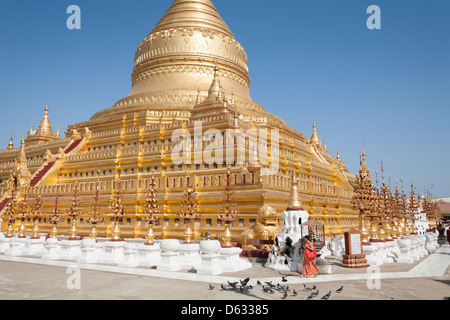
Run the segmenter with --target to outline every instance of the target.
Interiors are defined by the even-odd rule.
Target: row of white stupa
[[[174,239],[155,241],[155,245],[145,245],[144,240],[130,239],[115,242],[105,238],[100,238],[96,240],[88,238],[81,240],[68,240],[67,237],[61,236],[57,239],[50,238],[45,241],[46,235],[41,235],[40,239],[22,238],[15,237],[7,238],[0,232],[0,254],[17,257],[34,257],[46,260],[59,260],[74,261],[81,264],[103,264],[129,268],[144,267],[154,267],[158,270],[166,271],[195,270],[197,274],[214,275],[248,269],[252,267],[250,262],[240,257],[241,248],[222,248],[218,240],[206,240],[199,243],[186,244]]]
[[[415,216],[418,235],[401,236],[401,238],[383,242],[374,242],[369,245],[362,245],[363,252],[366,256],[368,264],[372,266],[378,266],[382,264],[398,262],[399,263],[412,263],[435,251],[439,248],[438,239],[438,232],[426,232],[429,228],[425,213],[419,213]],[[281,271],[301,271],[303,260],[300,241],[302,236],[309,232],[300,225],[308,220],[310,215],[305,211],[287,211],[282,214],[283,224],[282,232],[277,237],[277,241],[278,245],[274,245],[265,266],[269,268]],[[325,238],[326,245],[318,252],[318,257],[316,263],[321,273],[331,273],[331,265],[326,258],[330,256],[341,257],[345,254],[345,244],[344,235],[331,238]],[[293,249],[290,256],[285,254],[287,237],[291,239]],[[408,227],[410,227],[412,221],[408,221]]]

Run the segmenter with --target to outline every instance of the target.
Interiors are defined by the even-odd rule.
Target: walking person
[[[302,238],[301,243],[304,249],[304,253],[303,266],[301,278],[306,275],[307,276],[311,278],[315,278],[319,272],[319,270],[316,265],[315,260],[317,256],[316,250],[313,245],[311,241],[309,236],[304,236],[306,237]]]

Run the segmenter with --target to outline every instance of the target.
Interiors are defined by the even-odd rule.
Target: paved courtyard
[[[280,300],[283,295],[277,291],[272,294],[266,293],[256,284],[256,280],[265,281],[282,282],[278,272],[264,268],[257,262],[253,262],[254,268],[234,274],[225,274],[218,276],[202,276],[189,272],[163,272],[148,268],[131,269],[100,265],[78,265],[65,261],[45,261],[40,259],[4,257],[0,255],[0,299],[128,299],[167,300],[171,299],[190,300]],[[380,288],[369,289],[378,282],[372,279],[368,281],[368,274],[366,269],[347,269],[334,265],[331,275],[321,275],[315,279],[300,279],[297,274],[287,278],[291,289],[290,294],[285,300],[305,300],[311,292],[303,290],[303,282],[310,286],[316,285],[320,292],[318,299],[330,291],[334,292],[329,300],[370,299],[434,299],[441,300],[450,298],[450,246],[446,245],[440,248],[437,252],[413,264],[387,264],[380,267]],[[244,294],[228,288],[224,291],[220,289],[220,284],[245,278],[250,277],[255,288]],[[79,267],[80,288],[69,289],[73,274],[70,267]],[[334,293],[340,286],[344,286],[343,293]],[[210,283],[216,287],[212,290],[208,289]],[[298,296],[293,295],[293,289],[298,290]]]

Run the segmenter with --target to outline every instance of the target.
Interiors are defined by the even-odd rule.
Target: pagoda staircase
[[[2,198],[3,198],[1,202],[0,203],[0,212],[5,208],[8,203],[8,197],[6,193],[5,194]]]
[[[48,163],[31,179],[30,186],[32,187],[36,186],[47,173],[54,165],[56,162],[57,161],[53,161]]]
[[[44,163],[32,176],[30,182],[30,187],[34,187],[38,185],[50,174],[56,170],[59,166],[62,160],[58,159],[59,160],[55,160],[48,162]],[[74,154],[79,151],[86,141],[86,137],[71,141],[64,149],[65,155],[69,155]],[[8,194],[6,191],[2,198],[0,198],[0,215],[8,203]],[[16,195],[17,199],[21,194],[20,190]]]

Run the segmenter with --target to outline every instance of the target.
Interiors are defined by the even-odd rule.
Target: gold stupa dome
[[[248,115],[260,116],[262,112],[267,115],[263,107],[252,101],[249,90],[250,80],[247,62],[247,55],[244,49],[238,42],[210,0],[175,0],[166,13],[146,38],[139,45],[135,53],[134,68],[131,76],[132,82],[132,88],[129,96],[119,101],[111,108],[99,112],[92,118],[97,118],[102,116],[147,109],[156,110],[191,110],[197,103],[199,97],[205,99],[218,68],[223,94],[228,97],[234,96],[238,110]]]

